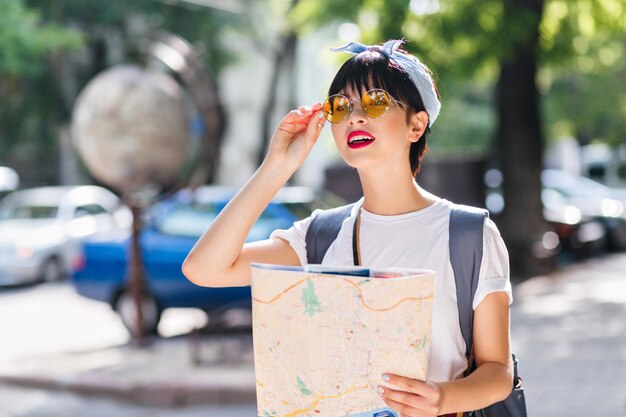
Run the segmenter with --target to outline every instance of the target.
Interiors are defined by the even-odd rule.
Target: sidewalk
[[[589,260],[548,275],[533,278],[515,287],[512,314],[512,335],[513,349],[520,361],[520,373],[524,380],[529,417],[626,416],[626,253]],[[180,406],[206,403],[255,402],[255,388],[251,337],[249,333],[236,335],[201,335],[198,343],[193,342],[193,335],[166,339],[154,339],[149,346],[144,348],[127,345],[102,350],[54,354],[15,362],[0,368],[0,382],[43,388],[69,390],[76,392],[111,396],[144,404],[166,406]],[[201,348],[194,354],[193,346]],[[200,362],[193,364],[194,355]]]
[[[511,327],[513,348],[520,360],[520,373],[523,377],[529,416],[552,417],[581,417],[626,416],[626,254],[614,254],[569,266],[561,271],[526,281],[515,288]]]
[[[144,348],[130,344],[106,349],[81,352],[71,352],[46,355],[16,362],[0,367],[0,383],[5,383],[37,388],[68,390],[79,393],[109,396],[146,405],[159,406],[180,406],[201,404],[252,403],[256,401],[251,334],[206,334],[181,336],[172,338],[152,338]]]

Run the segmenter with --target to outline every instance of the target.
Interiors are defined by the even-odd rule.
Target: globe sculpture
[[[142,258],[140,236],[144,209],[156,195],[165,190],[185,184],[197,161],[203,134],[203,123],[192,100],[174,79],[162,72],[149,71],[133,65],[121,65],[102,72],[87,85],[76,100],[71,128],[71,134],[74,146],[83,162],[95,178],[122,194],[133,215],[133,224],[131,236],[131,258],[129,264],[126,290],[132,298],[135,324],[131,332],[133,338],[142,343],[150,325],[149,311],[157,311],[156,304],[145,283],[145,274]]]
[[[85,165],[96,179],[121,193],[133,193],[147,189],[160,190],[181,181],[197,154],[201,138],[190,128],[196,112],[186,93],[173,78],[163,73],[153,72],[131,65],[121,65],[102,72],[87,85],[76,101],[71,128],[71,133],[75,148]]]

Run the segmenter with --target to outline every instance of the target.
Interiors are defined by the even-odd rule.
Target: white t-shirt
[[[443,382],[460,378],[467,367],[465,355],[465,343],[460,329],[455,282],[449,254],[449,219],[452,203],[442,199],[421,210],[399,215],[377,215],[362,209],[360,232],[360,248],[362,264],[368,267],[402,267],[430,269],[436,271],[435,291],[428,380],[435,382]],[[483,243],[483,256],[478,284],[473,304],[474,310],[489,292],[504,291],[512,302],[508,253],[497,228],[491,220],[487,219],[484,224]],[[353,265],[352,234],[354,222],[364,199],[362,199],[355,204],[349,217],[345,220],[335,241],[331,244],[322,261],[323,265]],[[275,230],[270,237],[285,239],[297,254],[302,265],[307,264],[307,256],[305,238],[311,217],[296,222],[287,230]]]

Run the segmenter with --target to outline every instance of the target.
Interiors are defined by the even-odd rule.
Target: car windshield
[[[215,219],[225,204],[185,204],[179,205],[158,216],[155,225],[157,230],[161,233],[174,236],[199,237]],[[248,237],[248,240],[257,240],[266,238],[276,228],[287,226],[286,220],[281,218],[278,214],[265,210],[253,227]],[[290,217],[287,222],[291,223],[294,219]],[[275,207],[270,203],[270,208]]]
[[[156,226],[160,232],[168,235],[181,236],[196,237],[200,236],[216,217],[218,213],[214,205],[181,205],[172,209],[158,219]]]
[[[22,205],[20,206],[9,206],[0,208],[0,219],[51,219],[57,217],[58,207],[56,206],[32,205]]]
[[[588,198],[592,197],[599,198],[605,198],[610,196],[611,190],[603,185],[592,180],[584,177],[569,175],[564,173],[547,171],[542,176],[544,186],[552,188],[556,190],[566,197],[577,197]]]

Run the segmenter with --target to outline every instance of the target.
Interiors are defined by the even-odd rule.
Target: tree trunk
[[[507,23],[520,18],[513,14],[524,13],[533,18],[527,20],[527,33],[511,41],[511,54],[502,60],[500,73],[496,88],[496,94],[498,121],[497,136],[497,151],[504,179],[503,186],[505,206],[499,226],[509,249],[512,272],[514,276],[525,276],[538,272],[542,262],[537,258],[542,256],[537,245],[547,228],[542,216],[541,189],[540,175],[542,167],[543,139],[540,118],[539,96],[536,84],[539,25],[543,9],[544,0],[504,0],[504,28],[509,27]]]
[[[257,156],[257,166],[262,163],[266,154],[270,139],[273,132],[272,117],[277,106],[278,91],[280,84],[281,75],[286,74],[288,79],[292,79],[291,73],[294,71],[295,51],[297,43],[297,34],[293,31],[284,36],[280,43],[280,50],[276,52],[273,71],[266,102],[262,112],[262,127],[261,131],[262,135],[260,142],[261,142]]]
[[[286,71],[288,82],[288,87],[292,89],[294,82],[294,75],[295,55],[298,38],[296,31],[292,30],[283,35],[278,45],[274,60],[273,70],[266,102],[263,108],[262,115],[262,121],[260,144],[257,156],[257,165],[261,165],[265,157],[271,136],[273,132],[272,117],[276,108],[278,92],[281,75]],[[291,0],[287,14],[297,5],[299,0]]]

